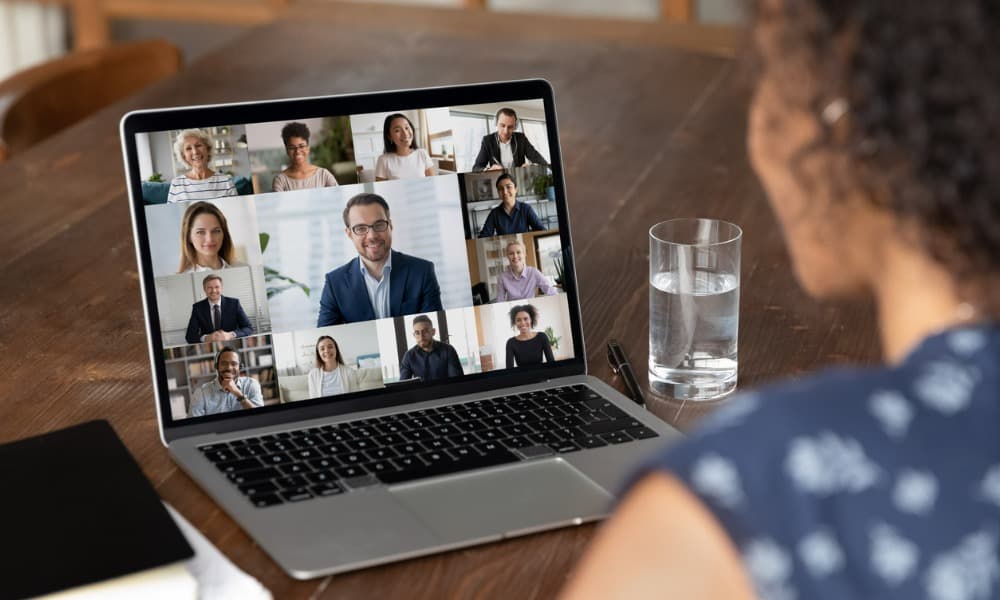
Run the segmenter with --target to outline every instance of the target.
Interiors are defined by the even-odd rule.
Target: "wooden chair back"
[[[121,98],[125,97],[160,79],[176,73],[182,66],[181,50],[164,40],[150,40],[73,53],[17,73],[0,83],[0,161],[6,160],[10,155],[18,153]]]

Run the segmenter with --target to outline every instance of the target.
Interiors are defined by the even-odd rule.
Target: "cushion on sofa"
[[[308,375],[286,375],[278,377],[282,402],[290,402],[308,399]],[[360,390],[364,390],[382,387],[383,381],[381,368],[354,369],[358,374]]]
[[[142,195],[145,204],[164,204],[168,202],[168,195],[170,186],[170,182],[157,182],[141,181]],[[251,179],[245,176],[235,176],[234,182],[238,195],[251,195],[253,192]]]

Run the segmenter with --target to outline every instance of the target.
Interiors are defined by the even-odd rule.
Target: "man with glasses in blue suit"
[[[392,226],[388,204],[379,194],[363,193],[351,198],[346,204],[343,215],[346,233],[353,243],[360,257],[326,274],[317,326],[326,326],[443,310],[440,295],[440,288],[431,262],[392,250]]]

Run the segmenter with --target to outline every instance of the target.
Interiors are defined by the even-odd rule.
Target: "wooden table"
[[[604,346],[608,337],[618,337],[638,364],[645,360],[647,339],[647,229],[655,222],[680,215],[727,218],[744,228],[739,383],[745,388],[833,363],[876,361],[878,353],[872,309],[866,305],[815,305],[795,285],[779,232],[746,158],[744,139],[747,90],[739,86],[738,63],[721,56],[733,52],[736,37],[726,31],[426,9],[381,9],[347,4],[313,9],[260,28],[192,65],[188,70],[96,115],[1,166],[0,220],[4,230],[0,243],[0,441],[7,441],[94,418],[109,418],[160,493],[239,566],[256,577],[278,597],[547,598],[557,593],[594,532],[593,526],[573,528],[302,583],[286,576],[170,459],[158,439],[117,127],[121,115],[132,108],[301,96],[541,76],[552,80],[556,94],[591,373],[610,380]],[[660,416],[686,429],[712,405],[658,401],[652,407]]]

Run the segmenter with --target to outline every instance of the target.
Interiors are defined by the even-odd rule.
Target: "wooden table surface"
[[[170,460],[158,437],[117,125],[123,112],[137,108],[328,94],[530,77],[547,77],[555,87],[590,372],[618,386],[605,362],[605,341],[616,336],[638,365],[647,356],[648,226],[681,215],[715,217],[735,222],[744,228],[740,336],[740,386],[744,388],[836,363],[874,362],[879,352],[870,305],[814,304],[795,285],[779,231],[747,161],[744,139],[747,96],[734,55],[738,36],[726,31],[435,9],[377,8],[347,4],[313,8],[256,30],[191,65],[185,72],[103,111],[0,166],[0,282],[0,443],[95,418],[109,418],[160,493],[240,567],[259,579],[276,597],[369,598],[550,598],[559,590],[594,532],[594,526],[572,528],[302,583],[290,578]],[[653,411],[685,429],[714,405],[653,400]]]

